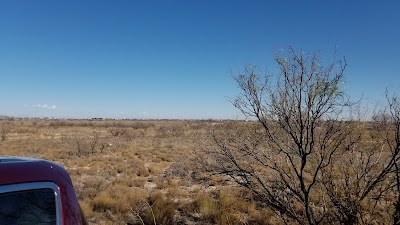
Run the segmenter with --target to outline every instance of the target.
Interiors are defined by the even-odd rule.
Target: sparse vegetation
[[[42,158],[54,161],[64,166],[71,175],[80,202],[89,224],[189,224],[198,221],[205,223],[213,223],[209,215],[202,215],[195,206],[198,194],[209,195],[207,190],[214,193],[217,188],[193,179],[196,161],[196,152],[201,151],[198,143],[199,139],[207,140],[208,131],[213,128],[212,122],[198,121],[107,121],[32,119],[12,118],[0,120],[0,127],[4,128],[5,140],[0,142],[0,151],[2,155],[13,155]],[[125,130],[116,136],[114,131],[121,129]],[[135,138],[127,138],[127,134],[128,134]]]
[[[234,224],[282,224],[281,217],[268,207],[258,202],[254,195],[247,191],[238,187],[230,180],[223,177],[204,173],[204,168],[200,162],[205,159],[202,149],[213,143],[209,137],[211,129],[216,133],[232,133],[254,135],[247,132],[257,127],[256,122],[232,121],[81,121],[58,120],[54,124],[52,120],[26,119],[15,118],[11,120],[1,120],[0,125],[8,126],[7,139],[0,143],[1,154],[43,158],[57,162],[66,167],[72,177],[78,197],[89,224],[219,224],[223,225]],[[359,122],[357,126],[360,133],[367,137],[368,132],[378,137],[394,129],[381,123],[385,130],[375,130],[373,123]],[[128,140],[122,135],[114,137],[110,131],[114,124],[139,137]],[[377,207],[388,209],[379,221],[393,221],[396,212],[393,205],[378,205]],[[386,199],[396,199],[396,192],[389,190],[383,193]],[[78,155],[77,137],[82,147]],[[152,125],[149,126],[135,126],[136,123]],[[173,131],[179,129],[179,137]],[[102,148],[102,143],[107,143],[107,147]],[[341,184],[336,182],[333,187]],[[392,136],[387,141],[394,140]],[[346,161],[340,162],[345,165]]]

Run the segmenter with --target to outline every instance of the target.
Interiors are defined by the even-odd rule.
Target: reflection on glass
[[[56,212],[55,195],[53,189],[37,189],[35,190],[28,190],[24,191],[12,192],[0,194],[0,224],[3,225],[56,225]]]

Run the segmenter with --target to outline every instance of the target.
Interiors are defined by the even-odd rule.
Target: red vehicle
[[[86,224],[84,217],[76,197],[70,177],[66,170],[59,165],[49,161],[38,159],[0,156],[0,224],[5,225],[80,225]]]

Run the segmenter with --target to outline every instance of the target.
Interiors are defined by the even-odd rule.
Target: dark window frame
[[[53,190],[55,199],[56,213],[56,225],[62,225],[62,212],[61,199],[60,190],[58,186],[55,183],[51,182],[33,182],[29,183],[22,183],[18,184],[2,185],[0,187],[0,194],[12,193],[14,192],[27,191],[41,189],[49,189]]]

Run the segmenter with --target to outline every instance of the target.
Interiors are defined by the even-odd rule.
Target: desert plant
[[[0,128],[0,137],[1,141],[5,141],[10,132],[10,128],[7,124],[3,124]]]
[[[391,212],[392,223],[398,225],[400,224],[400,97],[394,93],[390,93],[387,89],[386,94],[386,105],[373,117],[374,130],[382,144],[382,148],[386,147],[386,148],[389,153],[386,160],[387,161],[381,172],[380,177],[373,181],[373,184],[378,183],[384,183],[384,177],[389,175],[393,178],[392,183],[386,181],[386,189],[382,188],[378,193],[379,197],[383,195],[385,191],[389,190],[388,198],[393,199],[392,210],[386,210]],[[387,208],[391,208],[390,204]]]
[[[247,134],[237,129],[229,136],[213,135],[217,148],[211,151],[215,158],[214,169],[217,173],[227,175],[238,184],[251,190],[258,200],[275,211],[284,222],[295,221],[300,224],[318,224],[324,221],[327,215],[324,204],[319,201],[317,192],[321,177],[321,171],[332,163],[331,158],[340,148],[344,147],[347,133],[345,128],[346,124],[342,118],[342,112],[349,103],[342,89],[343,77],[347,62],[335,61],[326,66],[322,66],[319,52],[307,54],[302,51],[296,52],[293,48],[289,47],[287,54],[275,53],[275,60],[281,70],[277,75],[259,76],[254,66],[247,66],[244,72],[235,78],[242,95],[232,100],[233,105],[240,110],[247,116],[256,118],[260,124]]]
[[[215,145],[207,150],[212,157],[208,162],[210,171],[216,174],[227,176],[236,183],[252,191],[256,201],[265,206],[274,210],[282,223],[313,224],[343,224],[374,223],[383,222],[381,215],[388,204],[381,200],[391,189],[395,180],[391,178],[393,173],[398,177],[399,143],[399,110],[397,98],[388,98],[390,116],[380,117],[386,119],[381,121],[375,120],[375,125],[380,125],[379,134],[384,135],[381,139],[365,139],[365,122],[351,120],[352,106],[342,87],[346,61],[336,61],[335,57],[327,66],[323,66],[319,53],[297,52],[290,46],[287,53],[275,53],[275,61],[281,71],[277,74],[260,76],[253,66],[246,67],[244,74],[234,77],[242,93],[239,97],[232,99],[232,104],[246,116],[257,119],[258,124],[247,130],[235,124],[228,133],[213,133],[212,138]],[[398,222],[398,212],[395,208],[394,220]]]
[[[371,224],[375,223],[382,224],[398,224],[399,206],[399,171],[398,164],[400,157],[400,105],[396,96],[390,96],[386,94],[387,104],[381,107],[374,115],[371,122],[353,121],[351,126],[355,127],[348,136],[348,141],[353,143],[339,155],[333,157],[332,163],[327,169],[323,171],[325,193],[329,196],[333,210],[331,210],[335,219],[342,224]],[[384,216],[389,212],[390,216]]]

